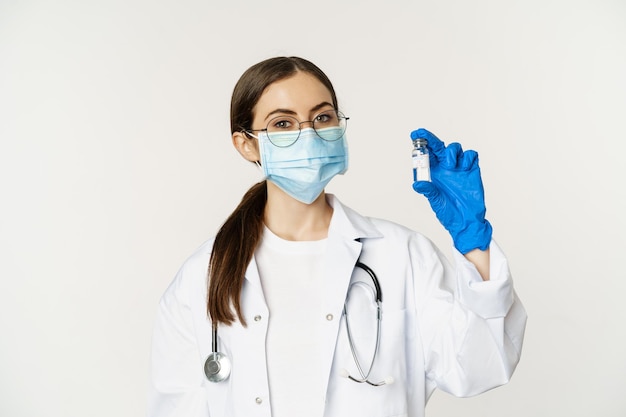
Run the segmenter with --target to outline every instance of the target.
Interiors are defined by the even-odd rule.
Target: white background
[[[498,241],[509,257],[517,289],[530,315],[522,360],[511,383],[473,399],[456,399],[438,392],[428,405],[428,416],[626,416],[626,318],[625,227],[626,55],[626,2],[617,0],[437,1],[324,1],[296,2],[160,0],[54,1],[0,0],[0,416],[144,416],[151,329],[157,301],[182,262],[202,241],[213,235],[250,185],[261,177],[255,168],[238,156],[230,142],[228,111],[233,84],[248,66],[273,55],[300,55],[317,63],[333,79],[343,111],[349,116],[350,170],[326,189],[363,214],[387,218],[424,232],[447,252],[451,243],[423,198],[411,190],[409,131],[424,126],[447,142],[457,141],[480,152],[488,211]]]

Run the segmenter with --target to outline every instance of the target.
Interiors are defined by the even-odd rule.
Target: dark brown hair
[[[243,197],[240,203],[219,230],[215,238],[209,264],[209,272],[207,306],[207,312],[214,324],[221,323],[230,325],[237,319],[245,326],[246,322],[241,309],[240,297],[246,270],[260,239],[263,227],[264,210],[267,199],[266,182],[262,181],[252,186]],[[338,109],[337,98],[332,84],[326,75],[315,65],[309,61],[298,57],[275,57],[258,63],[246,70],[237,83],[232,94],[230,113],[231,133],[245,131],[252,128],[255,106],[267,87],[277,81],[291,77],[300,71],[313,75],[330,91],[334,108]]]

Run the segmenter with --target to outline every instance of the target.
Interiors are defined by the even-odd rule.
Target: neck
[[[320,240],[326,238],[328,234],[328,230],[333,211],[326,201],[324,191],[312,204],[305,204],[292,198],[270,181],[267,181],[268,196],[264,216],[265,225],[275,234],[283,239],[295,241],[305,241]]]

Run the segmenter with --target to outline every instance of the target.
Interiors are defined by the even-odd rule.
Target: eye
[[[279,118],[272,119],[268,125],[268,130],[276,131],[283,130],[292,130],[297,128],[297,123],[294,119],[287,117],[281,117]]]
[[[333,111],[329,111],[320,114],[315,117],[315,123],[322,125],[336,125],[337,123],[337,114]]]

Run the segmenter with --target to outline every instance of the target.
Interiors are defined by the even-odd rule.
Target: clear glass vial
[[[429,152],[427,146],[427,140],[423,138],[412,138],[413,146],[412,154],[413,170],[413,181],[431,181],[430,170]]]

